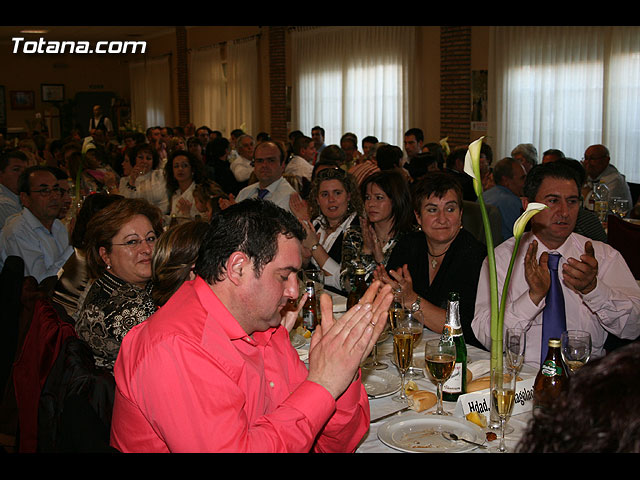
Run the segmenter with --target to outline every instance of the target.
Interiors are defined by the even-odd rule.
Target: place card
[[[475,411],[486,416],[487,420],[489,419],[491,402],[490,397],[490,388],[462,395],[457,399],[454,416],[463,417],[473,411]],[[513,408],[512,415],[527,412],[533,410],[533,385],[535,381],[535,377],[521,380],[516,383],[517,389],[515,397],[515,403]]]

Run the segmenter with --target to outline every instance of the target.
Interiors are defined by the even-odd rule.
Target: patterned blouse
[[[144,290],[122,280],[108,272],[104,272],[90,287],[76,323],[76,330],[79,337],[87,342],[93,351],[97,366],[112,370],[124,335],[133,327],[142,322],[155,312],[156,308],[151,295],[152,283],[148,282]]]

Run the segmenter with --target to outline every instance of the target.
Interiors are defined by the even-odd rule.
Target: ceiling
[[[167,34],[173,32],[175,27],[171,26],[52,26],[48,27],[30,26],[0,26],[0,44],[13,44],[12,37],[20,37],[29,40],[37,40],[42,37],[46,40],[57,40],[86,41],[93,42],[101,40],[148,40],[158,36]],[[23,29],[36,30],[48,30],[48,33],[29,33],[31,34],[19,33]]]

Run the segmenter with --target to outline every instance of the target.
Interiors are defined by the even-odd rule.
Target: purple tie
[[[260,199],[264,199],[264,198],[269,192],[269,190],[267,189],[258,189],[258,198]]]
[[[541,347],[541,357],[540,362],[542,365],[547,355],[549,338],[555,338],[560,339],[562,332],[566,330],[566,318],[564,298],[558,274],[558,266],[561,255],[557,253],[549,253],[548,258],[548,264],[551,282],[549,290],[546,296],[545,306],[543,312],[542,342]]]

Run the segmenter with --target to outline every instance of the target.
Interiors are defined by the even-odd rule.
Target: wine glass
[[[399,394],[392,398],[395,401],[405,403],[409,403],[405,391],[405,377],[413,356],[413,334],[410,328],[402,326],[398,326],[393,331],[393,351],[395,359],[395,363],[401,375],[401,388]]]
[[[372,351],[371,359],[366,361],[362,366],[363,368],[368,369],[379,370],[383,370],[388,368],[387,364],[378,360],[377,352],[378,344],[383,342],[387,339],[387,326],[384,331],[383,331],[374,345]]]
[[[615,197],[612,202],[612,210],[614,214],[621,218],[623,218],[628,214],[629,210],[629,200],[621,198]]]
[[[408,327],[412,333],[414,353],[422,337],[424,326],[422,320],[422,313],[418,311],[414,312],[409,309],[404,309],[402,319],[398,321],[400,325]],[[424,378],[424,374],[420,368],[416,367],[412,357],[412,359],[407,376],[413,379],[420,378]]]
[[[509,327],[506,331],[504,344],[507,362],[509,367],[514,369],[518,373],[521,369],[524,361],[526,342],[526,331],[520,327]]]
[[[401,287],[397,284],[393,289],[394,297],[392,302],[389,308],[389,324],[392,331],[398,326],[398,320],[402,318],[405,310],[403,306],[403,295]],[[387,354],[388,356],[393,358],[393,352]]]
[[[561,352],[564,362],[571,373],[572,374],[588,362],[591,354],[592,343],[590,333],[579,330],[568,330],[561,333]]]
[[[427,341],[425,345],[425,357],[426,369],[430,378],[437,386],[437,398],[436,411],[431,413],[439,415],[451,415],[443,410],[442,391],[443,384],[451,375],[454,369],[456,356],[456,348],[454,344],[441,343],[440,338],[436,338]]]
[[[491,388],[491,408],[496,410],[500,419],[500,424],[501,436],[499,446],[490,450],[502,453],[507,452],[505,444],[505,425],[509,419],[514,406],[517,377],[517,371],[505,365],[502,369],[496,368],[492,369],[490,378]]]

